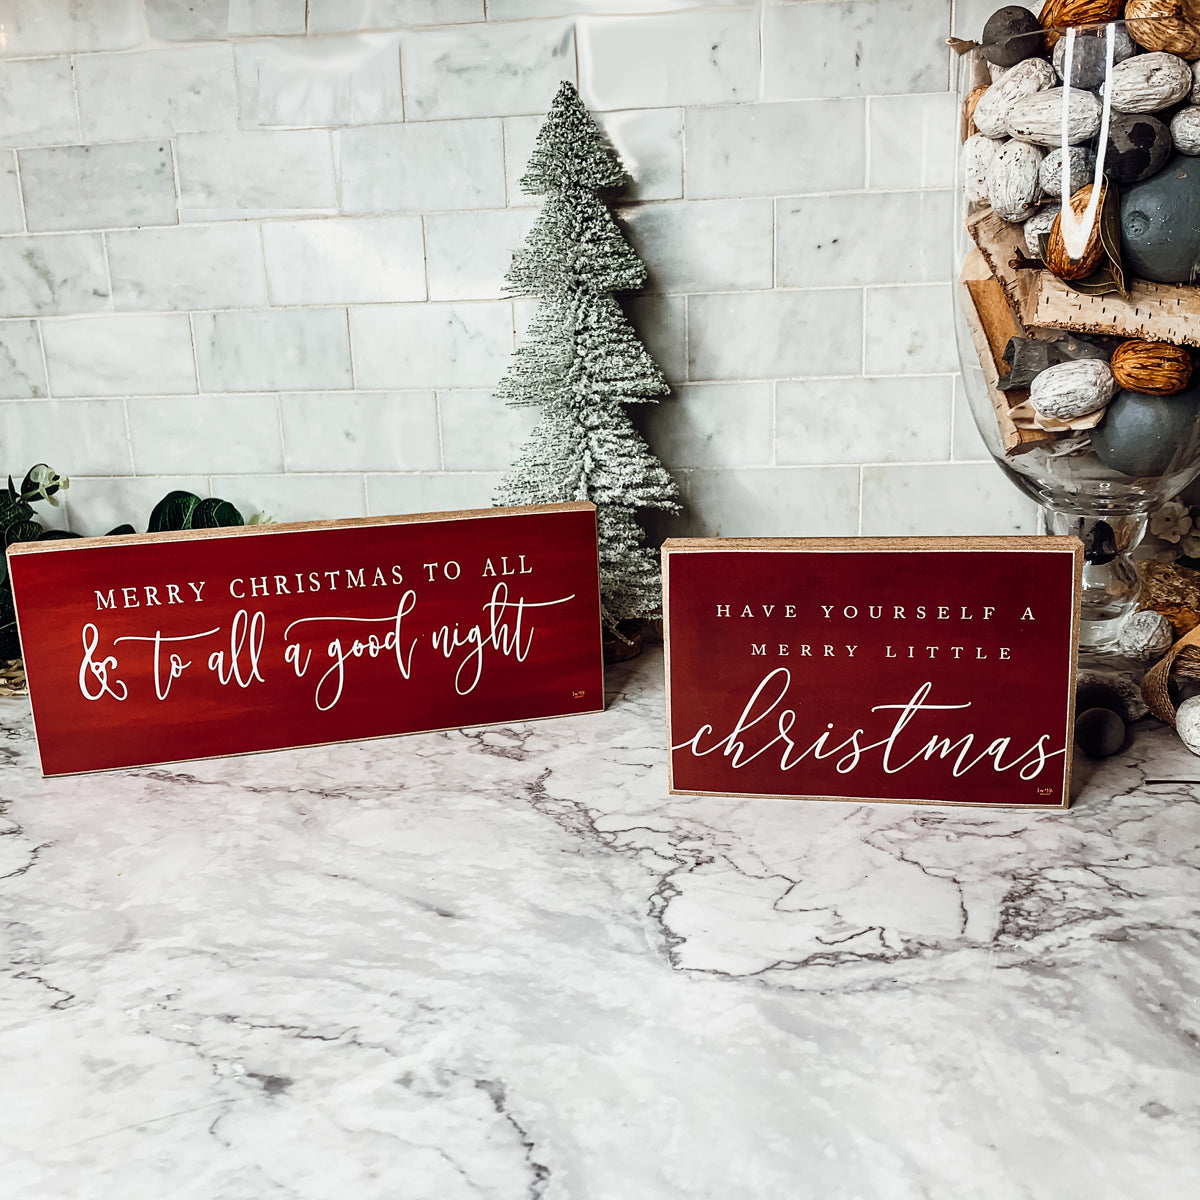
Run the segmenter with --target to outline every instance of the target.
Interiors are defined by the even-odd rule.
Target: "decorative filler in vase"
[[[637,289],[645,284],[646,271],[598,194],[625,184],[627,175],[569,82],[561,84],[520,183],[526,194],[547,196],[546,203],[505,279],[510,293],[541,298],[540,306],[496,394],[514,406],[538,406],[542,415],[496,494],[496,505],[541,504],[585,500],[596,504],[602,612],[610,659],[630,656],[641,621],[661,616],[661,579],[658,553],[647,546],[636,514],[643,509],[678,510],[676,484],[631,422],[625,405],[653,401],[670,389],[612,293]]]
[[[1017,4],[996,10],[975,43],[959,42],[960,136],[956,233],[958,346],[968,399],[987,448],[1011,480],[1042,505],[1050,533],[1078,535],[1086,547],[1080,644],[1086,649],[1115,649],[1122,622],[1137,605],[1138,575],[1131,558],[1152,513],[1200,473],[1200,386],[1192,373],[1200,331],[1200,86],[1193,61],[1200,58],[1200,2],[1163,4],[1116,0],[1049,0],[1038,16]]]

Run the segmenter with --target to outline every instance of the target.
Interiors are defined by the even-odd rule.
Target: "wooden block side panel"
[[[670,788],[675,793],[1061,808],[1069,804],[1069,772],[1082,546],[1077,539],[721,539],[668,541],[663,548]]]
[[[585,505],[562,508],[493,509],[412,520],[402,518],[203,533],[199,536],[147,535],[42,543],[8,557],[43,772],[50,775],[210,757],[593,711],[604,707],[595,509]]]

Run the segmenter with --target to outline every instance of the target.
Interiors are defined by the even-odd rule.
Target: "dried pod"
[[[1194,0],[1127,0],[1125,9],[1126,27],[1136,43],[1149,51],[1165,51],[1189,60],[1200,59],[1200,5]]]
[[[1065,421],[1101,410],[1112,397],[1116,389],[1113,374],[1108,364],[1098,359],[1081,359],[1051,366],[1036,376],[1031,383],[1029,400],[1034,410],[1043,416]]]
[[[990,86],[976,104],[971,116],[978,131],[986,136],[994,138],[1005,136],[1008,112],[1015,101],[1024,96],[1054,87],[1056,77],[1053,67],[1044,59],[1028,58],[1006,71],[1002,78]]]
[[[1115,20],[1121,13],[1121,0],[1047,0],[1038,18],[1046,33],[1047,45],[1052,46],[1058,41],[1063,27],[1084,25]]]
[[[1039,237],[1043,234],[1049,234],[1061,210],[1061,205],[1054,206],[1042,209],[1026,221],[1023,228],[1026,247],[1030,256],[1036,259],[1040,258]]]
[[[988,85],[981,84],[970,91],[965,99],[963,111],[963,134],[964,140],[976,134],[978,130],[973,118],[974,111],[979,101],[988,89]]]
[[[1011,141],[1001,145],[994,155],[988,171],[988,195],[994,211],[1005,220],[1016,223],[1022,222],[1034,214],[1034,201],[1038,195],[1038,174],[1042,153],[1038,148],[1023,142]]]
[[[1190,355],[1183,347],[1167,343],[1137,339],[1123,342],[1113,353],[1111,361],[1112,374],[1121,389],[1148,395],[1172,395],[1185,390],[1190,381],[1193,367]]]
[[[1063,156],[1069,156],[1069,185],[1074,191],[1083,181],[1092,179],[1095,166],[1095,153],[1085,146],[1071,146],[1066,148],[1056,147],[1048,152],[1041,165],[1039,173],[1039,184],[1044,194],[1059,198],[1062,194]]]
[[[1171,138],[1174,145],[1181,153],[1193,156],[1200,155],[1200,105],[1193,104],[1180,109],[1171,120],[1170,127]]]
[[[1062,231],[1062,213],[1056,218],[1050,232],[1045,260],[1047,268],[1058,278],[1068,281],[1083,279],[1095,271],[1104,257],[1104,249],[1101,237],[1101,220],[1106,190],[1106,184],[1101,184],[1100,197],[1088,234],[1086,246],[1080,258],[1071,258]],[[1074,193],[1070,201],[1070,208],[1081,220],[1085,217],[1094,186],[1090,184]]]
[[[1127,113],[1143,113],[1156,112],[1171,106],[1189,95],[1194,81],[1191,68],[1183,58],[1166,52],[1153,52],[1135,56],[1115,66],[1103,89],[1115,111]]]
[[[964,145],[961,157],[964,189],[967,201],[971,203],[984,203],[989,201],[989,170],[996,154],[1003,143],[988,138],[979,133],[969,137]]]
[[[1067,107],[1067,144],[1074,145],[1094,137],[1101,125],[1101,105],[1093,93],[1078,89],[1051,88],[1020,97],[1009,106],[1005,124],[1005,131],[1015,139],[1046,147],[1058,147],[1062,145],[1062,108],[1065,101]]]

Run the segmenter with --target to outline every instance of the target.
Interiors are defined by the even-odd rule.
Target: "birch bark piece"
[[[1019,311],[1026,327],[1069,329],[1078,332],[1200,346],[1200,289],[1191,285],[1158,284],[1136,279],[1131,282],[1127,298],[1114,294],[1091,296],[1074,291],[1047,271],[1021,272],[1032,277]]]

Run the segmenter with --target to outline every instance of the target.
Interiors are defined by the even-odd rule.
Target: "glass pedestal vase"
[[[1200,106],[1185,104],[1194,73],[1188,60],[1138,44],[1141,23],[1107,22],[1063,30],[1009,30],[1010,36],[965,49],[958,59],[959,141],[955,208],[956,334],[967,400],[988,451],[1011,481],[1041,506],[1046,532],[1080,536],[1085,554],[1080,649],[1114,649],[1123,619],[1138,607],[1136,553],[1151,514],[1200,473],[1200,375],[1191,378],[1196,346],[1200,343]],[[1181,105],[1194,108],[1196,142],[1173,135]],[[1141,90],[1160,88],[1161,96],[1138,99],[1135,113],[1121,95],[1130,77]]]

